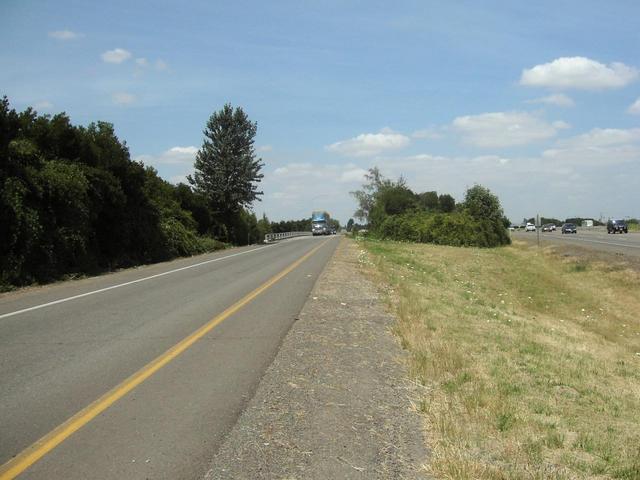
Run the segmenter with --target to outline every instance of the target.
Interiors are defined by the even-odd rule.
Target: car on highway
[[[566,223],[562,225],[561,229],[561,233],[564,234],[569,234],[571,233],[576,234],[577,232],[577,228],[575,224],[571,223]]]
[[[542,226],[542,231],[545,232],[549,232],[556,231],[556,226],[557,225],[549,223],[551,224],[546,224]]]
[[[628,233],[628,227],[625,220],[609,220],[607,223],[607,234],[618,233]]]
[[[527,232],[534,231],[534,232],[536,231],[536,227],[535,224],[531,223],[532,222],[527,222],[526,226],[525,227],[525,231]]]

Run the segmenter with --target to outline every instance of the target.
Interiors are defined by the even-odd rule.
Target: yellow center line
[[[162,354],[105,394],[74,415],[0,467],[0,480],[7,480],[15,478],[81,428],[182,353],[225,320],[237,312],[296,268],[328,242],[325,240],[279,273],[213,318],[201,327]]]

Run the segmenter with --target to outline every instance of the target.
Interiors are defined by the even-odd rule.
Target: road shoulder
[[[427,475],[421,465],[428,459],[421,420],[412,407],[413,387],[407,379],[402,350],[390,330],[394,320],[384,309],[374,285],[363,276],[358,265],[358,246],[353,242],[343,239],[335,254],[318,280],[298,319],[287,335],[276,358],[265,374],[254,396],[212,461],[205,479],[255,478],[317,479],[338,478],[423,478]]]

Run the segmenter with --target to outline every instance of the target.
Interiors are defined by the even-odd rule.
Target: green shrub
[[[426,212],[414,212],[401,215],[387,216],[375,233],[383,239],[421,243],[432,243],[440,245],[463,246],[492,247],[509,244],[510,238],[501,222],[491,219],[476,219],[464,210],[459,212],[430,214]]]
[[[224,248],[224,244],[209,237],[201,236],[197,235],[194,231],[187,228],[179,221],[173,218],[170,218],[161,222],[161,230],[164,236],[165,246],[168,258],[172,258],[178,256],[187,256],[199,254],[219,249]]]

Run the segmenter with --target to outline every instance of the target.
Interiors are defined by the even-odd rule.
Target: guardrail
[[[308,231],[303,231],[305,232],[299,231],[301,232],[293,232],[273,233],[269,233],[265,235],[265,243],[268,243],[279,240],[289,238],[301,236],[312,236],[312,233]]]

